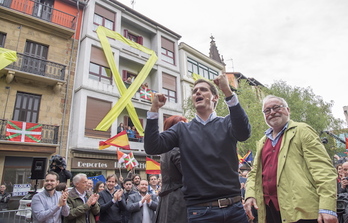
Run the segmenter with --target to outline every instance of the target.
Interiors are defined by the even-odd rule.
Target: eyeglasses
[[[273,109],[274,112],[279,112],[281,108],[286,107],[285,105],[276,105],[271,108],[266,108],[264,111],[263,109],[263,113],[266,115],[269,115]]]

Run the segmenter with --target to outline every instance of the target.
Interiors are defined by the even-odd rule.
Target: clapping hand
[[[88,198],[87,202],[88,206],[90,206],[95,205],[99,198],[99,194],[93,193],[95,194],[93,194]]]
[[[62,194],[59,199],[58,204],[59,207],[67,205],[66,204],[66,202],[68,197],[68,193],[67,191],[63,191]]]
[[[113,197],[115,201],[119,201],[121,198],[123,194],[123,189],[121,189],[117,190],[114,194]]]

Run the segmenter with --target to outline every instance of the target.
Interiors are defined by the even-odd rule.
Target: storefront
[[[87,153],[75,152],[70,162],[71,167],[71,171],[73,176],[79,173],[85,173],[88,177],[92,177],[102,175],[106,178],[108,175],[115,174],[119,177],[121,174],[124,179],[130,176],[129,170],[128,172],[124,163],[119,164],[117,159],[115,155],[98,154],[92,153]],[[137,160],[139,164],[132,172],[140,175],[142,179],[147,179],[146,170],[146,165],[145,156],[138,155],[134,155],[135,159]]]

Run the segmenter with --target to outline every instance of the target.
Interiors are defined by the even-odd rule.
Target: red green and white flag
[[[128,157],[124,158],[126,167],[127,169],[127,171],[129,171],[135,167],[138,166],[138,162],[134,157],[132,152],[130,153],[129,153]]]
[[[141,88],[140,91],[140,97],[147,100],[151,100],[151,91],[152,93],[151,89],[145,88]]]
[[[117,149],[118,163],[120,164],[125,162],[125,159],[127,159],[128,155],[118,150]]]
[[[36,143],[41,141],[42,128],[42,124],[24,122],[8,120],[8,122],[6,126],[6,139],[11,140],[9,141],[29,142],[36,142]]]

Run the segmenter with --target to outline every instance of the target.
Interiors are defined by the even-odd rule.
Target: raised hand
[[[229,85],[228,79],[225,73],[218,75],[213,81],[214,81],[214,82],[218,87],[225,95],[227,97],[231,96],[233,93]]]
[[[152,103],[150,111],[153,112],[158,112],[159,108],[163,107],[165,104],[167,99],[165,95],[164,94],[156,93],[152,93],[151,99]]]

